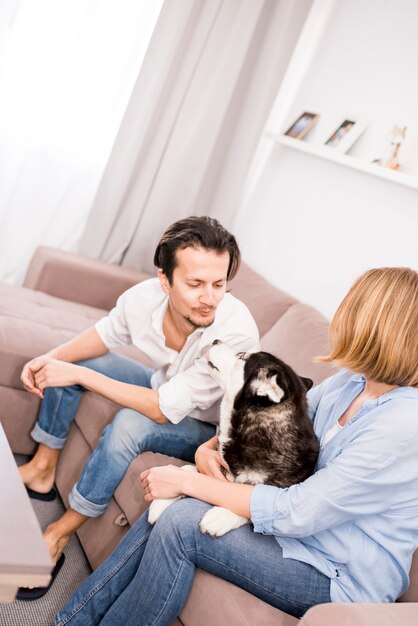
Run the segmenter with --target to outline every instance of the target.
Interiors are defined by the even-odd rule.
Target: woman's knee
[[[181,535],[185,533],[189,535],[190,531],[194,532],[199,529],[199,523],[205,513],[212,505],[193,498],[182,498],[171,505],[166,509],[156,523],[156,527],[162,533],[177,533]]]

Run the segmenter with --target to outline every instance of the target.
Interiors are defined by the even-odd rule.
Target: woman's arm
[[[145,500],[150,501],[160,498],[172,498],[182,495],[193,497],[214,505],[227,508],[241,516],[250,518],[250,502],[251,492],[255,488],[251,485],[233,483],[197,473],[187,472],[175,466],[154,467],[141,473],[140,477],[142,486],[145,492]]]
[[[417,431],[408,434],[409,441],[400,442],[393,432],[391,442],[385,441],[377,429],[371,431],[352,441],[331,462],[301,483],[282,489],[266,485],[260,485],[254,488],[251,499],[251,517],[256,532],[298,538],[309,536],[364,516],[370,516],[388,511],[399,499],[400,495],[411,485],[415,484],[418,473],[418,464],[416,454],[416,445]]]
[[[170,498],[182,495],[194,497],[215,505],[227,508],[240,515],[251,518],[256,532],[297,538],[309,536],[362,516],[368,516],[386,511],[397,501],[400,491],[415,482],[418,471],[418,462],[416,453],[417,429],[398,423],[398,429],[387,429],[388,421],[379,421],[379,425],[368,429],[348,444],[336,458],[303,482],[283,489],[267,485],[255,486],[224,482],[199,474],[193,474],[171,466],[154,468],[141,474],[141,479],[148,501],[158,498]],[[391,418],[401,420],[401,415],[391,413]]]

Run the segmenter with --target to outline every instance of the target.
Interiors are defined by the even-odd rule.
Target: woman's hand
[[[55,359],[44,360],[38,359],[32,364],[28,364],[34,380],[37,389],[42,393],[46,387],[63,387],[81,383],[81,375],[84,368],[74,364]]]
[[[211,439],[200,446],[195,453],[195,463],[200,473],[225,481],[227,480],[221,468],[228,470],[228,466],[222,459],[217,449],[217,438],[216,436]]]
[[[182,486],[186,478],[190,479],[190,472],[187,472],[176,466],[172,465],[156,467],[144,471],[140,475],[141,485],[145,493],[145,501],[151,501],[158,498],[166,499],[173,498],[184,494]]]

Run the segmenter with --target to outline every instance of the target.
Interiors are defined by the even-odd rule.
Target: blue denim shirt
[[[321,449],[314,474],[302,483],[283,489],[265,485],[255,486],[251,498],[251,516],[255,531],[276,536],[285,557],[309,563],[331,579],[331,601],[336,602],[388,602],[396,600],[408,587],[412,554],[418,546],[418,389],[410,387],[397,387],[374,400],[366,401],[355,416]],[[343,370],[310,391],[308,395],[310,412],[319,441],[365,387],[364,377]]]

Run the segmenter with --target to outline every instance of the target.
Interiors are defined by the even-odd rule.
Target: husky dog
[[[248,353],[235,351],[216,339],[207,354],[210,371],[225,393],[221,404],[218,443],[218,452],[227,465],[226,477],[229,481],[256,485],[261,483],[284,488],[302,481],[312,474],[319,452],[319,444],[307,411],[306,391],[312,386],[312,381],[298,376],[288,365],[271,354],[264,352]],[[249,520],[221,507],[213,507],[204,516],[200,524],[201,530],[213,536],[220,536],[231,530],[249,522]],[[149,521],[153,523],[174,500],[154,500],[150,506]],[[197,468],[189,465],[182,469],[193,470]]]

